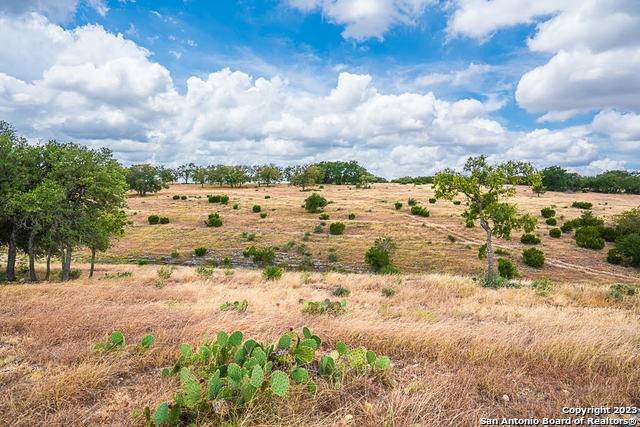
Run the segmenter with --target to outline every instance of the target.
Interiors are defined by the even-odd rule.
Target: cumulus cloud
[[[418,17],[422,15],[427,6],[435,3],[435,0],[286,0],[290,6],[307,13],[318,10],[331,22],[345,27],[342,34],[345,39],[352,39],[362,41],[371,38],[383,39],[384,34],[393,26],[398,24],[409,25],[413,24]]]
[[[282,164],[327,159],[356,159],[377,173],[389,176],[432,173],[446,166],[457,166],[467,155],[487,153],[495,159],[518,158],[532,160],[542,165],[559,163],[576,168],[587,167],[598,160],[598,138],[609,134],[622,144],[633,144],[637,139],[637,117],[611,110],[598,116],[592,125],[561,130],[540,129],[532,132],[513,132],[491,116],[493,102],[465,99],[450,101],[439,99],[431,92],[387,93],[378,89],[370,75],[342,72],[336,75],[335,88],[319,94],[299,89],[279,77],[255,78],[242,71],[223,69],[203,76],[187,78],[184,94],[176,91],[170,71],[151,59],[150,52],[118,34],[111,34],[95,24],[66,30],[39,15],[29,14],[17,19],[0,16],[0,26],[9,30],[0,34],[0,118],[10,121],[29,137],[54,138],[77,141],[94,147],[107,146],[124,162],[153,161],[174,164],[191,161],[202,164],[222,162],[228,163],[277,162]],[[8,40],[19,40],[19,52],[14,52]]]
[[[33,12],[46,16],[53,21],[58,22],[63,22],[68,20],[73,17],[78,6],[81,1],[77,0],[3,0],[0,4],[0,12],[4,12],[8,14],[14,14],[18,15]],[[87,0],[84,2],[94,9],[103,16],[109,11],[104,0]]]

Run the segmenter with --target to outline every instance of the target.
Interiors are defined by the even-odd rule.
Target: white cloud
[[[365,74],[340,73],[334,88],[319,94],[297,89],[279,77],[255,78],[244,72],[223,69],[203,77],[189,77],[184,94],[177,93],[170,71],[150,59],[150,52],[119,35],[114,35],[95,25],[66,30],[35,14],[15,20],[0,16],[0,25],[9,32],[0,34],[0,117],[13,123],[28,137],[55,138],[111,148],[120,159],[129,162],[152,161],[175,163],[195,160],[199,163],[266,162],[291,163],[324,159],[356,159],[377,173],[389,176],[432,173],[445,166],[458,165],[464,156],[488,152],[496,159],[513,158],[529,159],[544,164],[563,164],[574,167],[586,167],[597,159],[599,151],[596,142],[604,134],[614,134],[621,142],[630,143],[636,134],[637,117],[612,111],[597,118],[591,128],[587,126],[553,131],[542,129],[527,133],[511,131],[490,116],[496,100],[484,102],[473,99],[445,101],[428,92],[386,93],[376,88],[372,76]],[[17,54],[6,41],[20,38]],[[615,132],[624,128],[624,137]]]
[[[383,39],[384,34],[389,31],[392,26],[401,24],[406,25],[412,25],[417,18],[421,16],[428,5],[434,4],[434,0],[286,0],[289,5],[306,13],[319,9],[323,15],[331,22],[345,26],[342,36],[346,39],[361,41],[371,38]]]
[[[495,67],[488,64],[483,64],[471,63],[466,69],[448,72],[449,73],[435,73],[427,74],[417,77],[415,81],[418,86],[430,86],[444,83],[448,83],[454,86],[461,86],[476,82],[485,74],[494,70]]]
[[[79,4],[82,3],[82,0],[3,0],[0,4],[0,13],[4,12],[10,14],[22,14],[34,12],[41,14],[56,22],[63,22],[72,18]],[[103,16],[109,11],[104,0],[85,0],[85,2]]]

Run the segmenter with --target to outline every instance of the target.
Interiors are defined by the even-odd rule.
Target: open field
[[[313,229],[320,221],[317,214],[306,213],[301,205],[309,193],[290,186],[229,188],[210,187],[191,184],[174,186],[157,194],[142,197],[132,196],[128,198],[128,212],[135,225],[128,228],[125,236],[106,253],[98,256],[104,261],[119,262],[140,256],[168,257],[171,252],[178,251],[181,256],[173,262],[192,261],[192,250],[200,245],[210,249],[210,255],[219,259],[228,256],[239,262],[243,260],[241,251],[251,245],[283,247],[289,239],[310,249],[314,260],[321,262],[321,267],[349,271],[367,271],[362,256],[377,237],[386,236],[393,238],[399,246],[394,261],[403,272],[428,272],[462,274],[473,274],[482,271],[483,263],[477,257],[478,247],[484,243],[485,236],[482,228],[466,229],[460,214],[464,208],[445,201],[429,204],[428,199],[434,195],[430,185],[375,184],[373,188],[364,190],[348,186],[326,186],[318,191],[332,203],[324,209],[331,216],[321,234],[314,234]],[[543,241],[538,247],[546,252],[547,262],[540,271],[522,264],[521,253],[526,246],[519,242],[520,232],[515,232],[511,241],[498,240],[498,245],[508,250],[523,278],[547,277],[554,280],[584,283],[638,282],[640,273],[637,269],[611,265],[606,262],[606,252],[611,244],[599,252],[577,247],[572,233],[557,239],[550,238],[548,232],[550,228],[540,216],[540,209],[547,206],[555,206],[559,226],[566,220],[578,217],[582,211],[569,207],[574,200],[593,202],[593,215],[609,218],[618,213],[640,205],[640,196],[591,193],[570,194],[549,192],[539,197],[524,189],[519,189],[514,201],[521,210],[539,217],[537,234]],[[428,219],[410,215],[406,201],[411,196],[432,212]],[[207,228],[204,223],[208,213],[219,212],[225,224],[219,228]],[[328,235],[328,225],[334,221],[343,221],[347,226],[344,236]],[[230,198],[228,205],[208,204],[206,194],[227,194]],[[171,224],[148,226],[147,217],[152,214],[169,216]],[[264,220],[250,210],[254,204],[260,204],[268,216]],[[329,248],[335,248],[339,261],[334,264],[326,262]],[[243,242],[241,232],[256,233],[255,242]],[[288,254],[280,253],[292,261],[301,260],[294,247]],[[189,196],[187,200],[172,200],[174,194]],[[404,204],[399,212],[392,206],[398,200]],[[301,240],[305,232],[311,233],[308,241]],[[357,215],[354,220],[347,219],[349,212]],[[237,202],[239,210],[231,209]]]
[[[241,420],[244,425],[343,425],[392,426],[474,426],[481,417],[559,417],[563,406],[640,405],[640,298],[636,296],[617,303],[606,300],[608,286],[562,283],[547,296],[539,296],[531,288],[489,290],[480,287],[469,278],[437,274],[406,275],[390,277],[333,273],[287,273],[278,281],[264,281],[256,270],[215,271],[210,279],[197,276],[194,268],[180,267],[159,287],[156,266],[100,265],[94,279],[81,279],[62,284],[10,285],[0,287],[0,388],[4,392],[0,404],[0,424],[25,426],[42,425],[136,425],[132,411],[167,400],[178,385],[175,379],[161,379],[160,369],[175,362],[180,342],[199,343],[205,333],[238,329],[253,337],[272,340],[289,329],[309,325],[328,348],[340,339],[351,345],[363,345],[392,358],[393,366],[388,380],[353,376],[339,391],[321,383],[316,397],[298,393],[285,400],[257,403]],[[127,349],[106,354],[92,353],[91,346],[115,329],[123,331],[129,343],[135,343],[147,332],[157,337],[156,345],[141,357]],[[300,300],[322,300],[338,284],[351,289],[346,313],[339,317],[303,315]],[[219,303],[247,298],[249,307],[246,313],[219,312]],[[105,273],[132,271],[129,278],[107,279]],[[391,298],[382,297],[380,289],[391,286],[398,292]]]

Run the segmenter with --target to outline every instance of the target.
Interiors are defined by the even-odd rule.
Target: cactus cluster
[[[219,308],[222,311],[233,311],[244,312],[247,310],[248,306],[248,302],[245,298],[245,300],[239,301],[227,302],[220,305]]]
[[[346,374],[353,371],[360,374],[387,371],[390,367],[390,359],[385,356],[378,356],[373,352],[361,347],[350,350],[341,341],[330,354],[318,355],[322,341],[304,326],[302,336],[295,332],[290,332],[281,336],[276,343],[268,345],[251,339],[245,340],[242,332],[236,331],[229,335],[225,332],[220,332],[213,341],[208,338],[197,349],[185,343],[180,346],[180,355],[174,366],[163,370],[162,376],[177,376],[181,387],[174,395],[172,401],[160,404],[153,412],[147,406],[142,413],[148,425],[183,425],[217,422],[221,424],[239,417],[248,404],[258,397],[262,399],[285,397],[292,388],[303,388],[313,395],[317,391],[317,381],[324,377],[339,386]]]
[[[345,312],[345,308],[347,304],[346,300],[343,299],[339,301],[332,301],[328,299],[323,300],[325,301],[304,301],[303,306],[302,312],[310,314],[330,314],[336,316],[343,314]]]
[[[96,343],[93,347],[93,351],[103,353],[124,349],[126,345],[125,335],[120,331],[113,331],[106,340]],[[138,354],[142,354],[151,347],[152,347],[155,342],[155,337],[152,335],[145,335],[134,349]]]

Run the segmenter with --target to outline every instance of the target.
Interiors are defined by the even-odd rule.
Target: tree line
[[[50,265],[52,256],[58,256],[61,261],[61,280],[68,280],[71,275],[72,256],[75,249],[81,247],[90,248],[92,255],[90,276],[93,272],[96,251],[104,251],[109,247],[111,237],[123,234],[126,218],[123,209],[128,188],[124,170],[107,149],[93,150],[77,144],[52,141],[38,145],[29,144],[6,122],[0,121],[0,246],[7,246],[6,280],[13,282],[16,278],[16,263],[18,250],[28,254],[30,281],[38,281],[35,265],[35,257],[46,257],[45,280],[49,279],[51,270]]]

